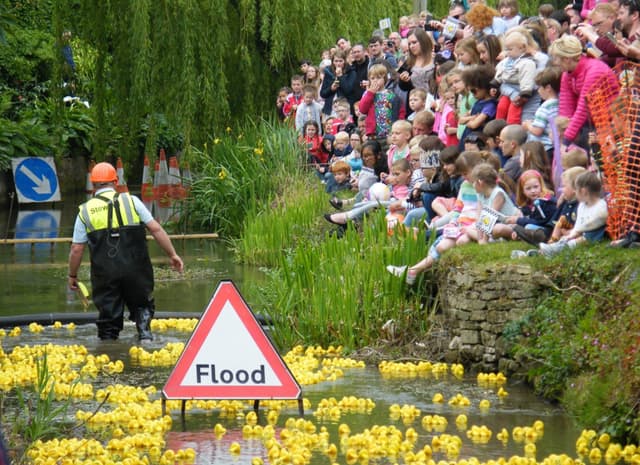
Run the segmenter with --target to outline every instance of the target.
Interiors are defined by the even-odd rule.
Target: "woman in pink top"
[[[582,45],[576,36],[565,35],[553,42],[550,47],[549,52],[556,64],[563,70],[559,96],[559,116],[565,116],[570,118],[570,122],[565,132],[564,137],[567,144],[576,140],[581,130],[588,121],[590,116],[586,98],[586,95],[595,82],[605,76],[614,90],[619,88],[618,80],[612,70],[603,62],[597,59],[590,58],[582,54]],[[618,92],[612,92],[612,100]]]

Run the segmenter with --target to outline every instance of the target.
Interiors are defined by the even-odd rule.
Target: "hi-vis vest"
[[[121,226],[130,226],[139,225],[141,221],[139,216],[135,209],[133,201],[128,193],[119,194],[114,190],[108,190],[98,194],[83,204],[79,208],[79,216],[86,228],[88,235],[93,232],[107,229],[112,230],[118,229]],[[110,216],[110,205],[113,205]]]
[[[126,193],[119,194],[112,190],[105,190],[86,202],[79,207],[79,216],[86,228],[91,262],[91,279],[94,292],[94,296],[99,295],[103,288],[109,288],[111,282],[126,279],[138,283],[144,282],[147,296],[153,288],[153,271],[148,252],[146,241],[146,228],[135,209],[132,197]]]

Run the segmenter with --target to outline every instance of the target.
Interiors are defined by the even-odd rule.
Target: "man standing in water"
[[[179,272],[183,272],[183,261],[177,254],[167,233],[138,198],[127,193],[116,193],[117,175],[115,168],[110,163],[102,162],[93,167],[90,178],[95,188],[95,195],[79,207],[79,212],[76,218],[69,260],[68,286],[72,290],[78,290],[77,274],[81,263],[85,245],[89,245],[93,300],[99,312],[97,323],[99,339],[116,340],[123,327],[124,304],[129,309],[131,321],[135,321],[139,340],[153,340],[150,325],[154,312],[153,290],[154,286],[153,270],[146,243],[146,227],[169,258],[173,269]]]

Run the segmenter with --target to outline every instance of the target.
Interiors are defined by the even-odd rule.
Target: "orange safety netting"
[[[614,66],[613,71],[617,75],[619,87],[603,76],[587,92],[587,100],[596,131],[596,136],[601,148],[602,163],[605,176],[605,186],[610,195],[608,202],[609,215],[607,223],[607,231],[614,240],[632,229],[640,231],[640,177],[640,64],[624,62]]]

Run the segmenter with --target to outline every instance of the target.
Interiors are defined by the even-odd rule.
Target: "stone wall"
[[[439,274],[439,284],[440,296],[443,313],[443,324],[450,338],[450,342],[446,356],[447,360],[456,360],[471,366],[478,370],[487,372],[499,370],[508,373],[518,371],[518,363],[507,356],[508,347],[502,335],[503,328],[510,321],[517,320],[534,308],[538,296],[543,287],[541,275],[525,263],[489,264],[476,264],[456,266],[446,266],[443,262]]]

